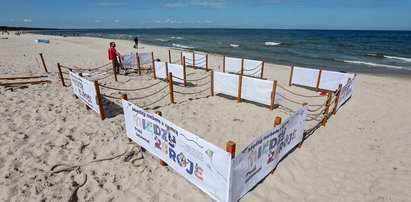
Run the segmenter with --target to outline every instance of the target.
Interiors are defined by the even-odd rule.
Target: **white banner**
[[[238,97],[238,89],[239,75],[230,74],[226,73],[218,72],[214,72],[214,89],[215,93],[220,93],[231,96]]]
[[[252,60],[248,59],[244,59],[244,69],[243,73],[244,75],[255,76],[260,76],[261,74],[262,65],[262,61]]]
[[[344,86],[347,82],[349,77],[350,78],[352,79],[354,76],[354,74],[344,73],[331,71],[323,70],[321,76],[319,88],[322,89],[331,90],[329,91],[334,91],[338,89],[339,84],[341,84]]]
[[[168,67],[168,71],[167,73],[166,63],[164,62],[155,62],[155,66],[156,76],[159,78],[166,79],[169,72],[171,72],[173,75],[173,82],[184,83],[184,75],[183,66],[178,64],[173,64],[167,63]]]
[[[355,81],[356,77],[352,77],[354,78],[344,86],[343,87],[341,90],[341,92],[338,102],[337,110],[338,109],[352,96],[352,92],[354,88],[356,80]]]
[[[241,73],[242,61],[242,59],[237,58],[225,57],[225,70],[226,72]]]
[[[194,60],[195,60],[195,67],[197,67],[205,69],[206,67],[206,55],[203,55],[195,53],[193,58],[193,53],[191,53],[183,52],[183,57],[185,57],[185,64],[191,66],[193,66],[193,60]]]
[[[93,110],[99,114],[100,114],[96,94],[96,90],[93,82],[83,78],[76,74],[72,72],[70,72],[70,77],[74,93],[87,105]]]
[[[262,104],[269,105],[271,104],[271,95],[273,87],[273,81],[265,80],[254,78],[243,76],[242,79],[242,88],[241,97],[244,99],[257,102]]]
[[[268,131],[259,137],[246,147],[246,149],[233,159],[232,164],[231,201],[237,201],[242,197],[274,169],[281,159],[303,139],[304,128],[307,111],[308,106],[305,106],[296,112],[280,125]]]
[[[152,114],[122,99],[126,128],[127,136],[135,142],[143,147],[148,151],[164,161],[177,172],[183,176],[207,194],[217,201],[228,201],[229,193],[229,187],[231,167],[231,155],[227,152],[189,132],[175,125],[171,122],[155,114]]]
[[[132,54],[128,55],[121,55],[121,61],[124,67],[131,67],[137,65],[137,58],[136,54]]]
[[[294,67],[292,79],[292,84],[295,84],[304,86],[311,87],[315,88],[317,86],[317,82],[318,78],[319,70],[315,69],[305,68],[298,67]]]
[[[140,61],[140,65],[149,64],[151,64],[153,59],[152,54],[152,52],[146,52],[142,53],[138,53],[138,54]]]

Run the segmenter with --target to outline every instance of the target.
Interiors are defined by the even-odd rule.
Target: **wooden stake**
[[[10,77],[0,78],[0,80],[13,80],[28,79],[41,78],[48,77],[46,76],[29,76],[27,77]]]
[[[236,147],[236,143],[232,141],[228,141],[226,144],[226,151],[230,153],[231,155],[232,160],[234,157],[235,159]]]
[[[184,87],[188,86],[187,85],[186,80],[186,67],[185,58],[184,60],[183,67],[184,81]]]
[[[137,62],[138,72],[140,76],[141,74],[141,69],[140,58],[137,54]]]
[[[183,62],[183,54],[184,53],[180,52],[180,63],[182,66]],[[185,61],[184,60],[184,62],[185,62]]]
[[[321,78],[322,73],[322,69],[320,69],[318,75],[317,83],[316,87],[315,91],[316,89],[316,92],[318,92]]]
[[[192,65],[193,63],[193,68],[195,68],[195,53],[193,51],[193,60]]]
[[[304,134],[303,137],[302,141],[298,144],[297,143],[297,148],[301,148],[305,137],[304,138]],[[306,102],[304,102],[303,105],[304,106],[308,105],[308,103]]]
[[[169,72],[168,69],[168,64],[169,63],[165,62],[166,72],[166,74],[167,76]],[[168,77],[166,76],[166,81],[169,82],[170,81]]]
[[[294,64],[293,64],[290,71],[289,85],[290,87],[292,85],[292,81],[294,68]]]
[[[211,76],[210,75],[211,79],[210,77],[211,82],[211,96],[214,96],[214,71],[212,71],[210,72]]]
[[[206,54],[206,71],[210,71],[208,69],[208,54]]]
[[[241,75],[245,74],[244,73],[244,57],[242,57],[241,70]]]
[[[339,100],[341,93],[342,88],[342,84],[339,84],[337,96],[335,101],[335,105],[333,111],[333,115],[334,115],[336,114],[339,101]]]
[[[238,97],[237,100],[239,104],[241,102],[241,98],[242,84],[242,75],[239,76],[238,92]]]
[[[331,104],[332,93],[330,92],[329,91],[326,103],[326,108],[324,112],[324,117],[322,122],[322,126],[325,126],[327,121],[327,117],[329,112],[330,102]]]
[[[114,80],[117,81],[117,77],[116,64],[116,60],[112,60],[112,64],[113,70]]]
[[[99,84],[97,80],[94,80],[94,84],[96,92],[96,96],[99,108],[100,114],[100,119],[103,120],[105,119],[105,115],[103,105],[101,96],[100,91]]]
[[[161,159],[160,160],[160,165],[163,166],[168,166],[168,164]],[[162,112],[161,111],[157,111],[154,113],[160,116],[162,116]]]
[[[152,59],[153,73],[153,77],[155,81],[156,79],[156,75],[155,62],[153,57]]]
[[[276,93],[277,80],[274,80],[272,90],[271,99],[270,110],[272,111],[274,109],[274,105]]]
[[[225,74],[225,58],[227,57],[223,56],[223,71]]]
[[[40,81],[32,81],[22,82],[6,83],[0,83],[0,86],[4,86],[17,85],[32,84],[48,83],[52,83],[51,82],[50,80],[42,80]]]
[[[169,63],[172,63],[171,54],[171,50],[168,50],[169,58]]]
[[[43,55],[43,53],[38,54],[40,55],[44,68],[45,72],[48,73],[48,72],[45,62]]]
[[[265,62],[264,64],[264,60],[262,60],[262,67],[260,76],[261,80],[263,78],[264,66]]]
[[[277,116],[274,120],[274,127],[276,127],[281,124],[282,119],[280,119],[282,118]],[[275,173],[275,169],[274,168],[271,172],[271,174],[274,174]]]
[[[57,67],[58,67],[59,74],[62,84],[63,87],[66,87],[64,79],[62,72],[60,63],[57,63]]]
[[[173,83],[172,72],[168,73],[169,86],[170,94],[170,103],[174,103],[174,96],[173,87]]]

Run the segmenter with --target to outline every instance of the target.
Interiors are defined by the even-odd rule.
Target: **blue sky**
[[[411,0],[255,0],[251,1],[239,0],[147,0],[123,1],[73,0],[69,1],[57,0],[0,0],[0,25],[9,26],[44,27],[67,28],[190,28],[266,28],[293,29],[365,29],[388,30],[411,30]]]

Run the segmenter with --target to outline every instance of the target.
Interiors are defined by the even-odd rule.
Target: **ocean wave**
[[[268,46],[276,46],[281,44],[282,43],[272,42],[265,42],[265,45]]]
[[[173,43],[172,45],[179,48],[188,49],[194,49],[194,47],[181,45],[182,44],[177,44]]]
[[[379,58],[385,58],[393,60],[398,60],[406,62],[411,62],[411,58],[400,57],[396,56],[391,56],[380,54],[367,54],[367,56],[369,56]]]
[[[342,61],[348,63],[357,64],[361,64],[370,66],[383,67],[387,68],[402,69],[411,70],[411,69],[410,69],[403,67],[391,65],[380,64],[368,62],[359,61],[343,60],[339,60],[337,61]]]
[[[238,48],[239,46],[239,44],[230,44],[231,47]]]
[[[173,39],[179,39],[180,40],[184,38],[182,37],[170,37]]]
[[[159,41],[164,42],[170,41],[167,39],[163,39],[159,38],[155,40]]]

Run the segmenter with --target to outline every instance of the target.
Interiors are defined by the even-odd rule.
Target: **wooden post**
[[[160,165],[163,166],[168,166],[168,164],[162,160],[160,158]],[[157,116],[162,116],[162,112],[161,111],[156,111],[155,114],[159,115]]]
[[[322,69],[320,69],[318,75],[317,83],[316,87],[315,91],[316,89],[316,92],[318,92],[321,78],[322,73]]]
[[[86,103],[85,105],[87,110],[90,110],[90,108]],[[80,77],[83,77],[83,75],[81,71],[79,74]]]
[[[206,71],[210,71],[208,69],[208,54],[206,54]]]
[[[100,114],[100,119],[103,120],[105,119],[105,115],[102,101],[100,91],[99,84],[97,80],[94,80],[94,84],[96,92],[96,96],[99,108]]]
[[[223,71],[225,74],[225,56],[223,56]]]
[[[112,60],[112,66],[113,70],[114,80],[117,81],[117,77],[116,64],[116,60]]]
[[[290,87],[292,84],[292,80],[294,68],[294,64],[293,64],[290,71],[289,85]]]
[[[45,72],[48,73],[48,71],[46,66],[45,61],[43,57],[43,53],[38,54],[40,55],[44,68]]]
[[[327,117],[329,112],[330,102],[331,104],[332,93],[330,92],[329,91],[326,103],[326,108],[324,112],[324,117],[322,122],[322,126],[325,126],[327,121]]]
[[[304,138],[304,134],[303,137],[302,141],[298,144],[297,143],[297,148],[301,148],[305,137]],[[308,103],[304,102],[303,105],[304,106],[308,105]]]
[[[192,65],[193,63],[193,68],[195,68],[195,53],[193,51],[193,60]]]
[[[277,80],[274,80],[272,90],[271,99],[270,110],[272,111],[274,109],[274,105],[276,92]]]
[[[12,80],[27,79],[31,79],[38,78],[49,77],[47,76],[30,76],[26,77],[6,77],[0,78],[0,80]]]
[[[41,80],[39,81],[32,81],[20,82],[4,83],[0,83],[0,86],[7,86],[14,85],[18,85],[33,84],[33,85],[43,83],[51,83],[51,81],[49,80]]]
[[[166,72],[166,81],[169,82],[170,81],[168,77],[167,76],[169,72],[168,69],[168,64],[169,63],[165,62]]]
[[[180,63],[182,66],[183,62],[183,54],[184,53],[180,52]]]
[[[184,87],[188,86],[187,85],[186,80],[186,67],[185,58],[184,60],[183,67],[184,81]]]
[[[335,101],[335,105],[333,111],[333,115],[334,115],[336,114],[339,101],[339,96],[340,98],[342,88],[342,84],[339,84],[337,96]]]
[[[262,60],[262,65],[260,77],[262,79],[263,78],[264,66],[265,62],[264,64],[264,60]]]
[[[141,74],[141,69],[140,58],[141,57],[137,56],[137,62],[138,72],[140,76]]]
[[[168,50],[169,59],[169,63],[172,63],[171,54],[171,50]]]
[[[174,99],[173,84],[172,73],[170,73],[172,72],[168,73],[169,86],[170,94],[170,103],[174,103]]]
[[[274,127],[276,127],[281,124],[282,119],[280,119],[282,118],[277,116],[274,120]],[[274,174],[275,173],[275,169],[274,168],[271,172],[271,174]]]
[[[62,84],[63,87],[66,87],[64,79],[62,72],[60,63],[57,63],[57,67],[58,67],[59,74]]]
[[[240,103],[241,102],[241,98],[242,84],[242,75],[240,75],[239,78],[238,91],[238,95],[237,102]]]
[[[235,159],[236,147],[236,143],[232,141],[228,141],[226,144],[226,151],[230,153],[231,155],[232,160],[234,157]]]
[[[244,57],[242,57],[241,70],[241,75],[243,75],[244,71]]]
[[[214,71],[212,71],[210,72],[211,76],[210,75],[211,79],[210,77],[211,82],[211,96],[214,96]]]
[[[153,77],[155,81],[156,79],[156,75],[155,62],[153,57],[152,59],[153,73]]]

